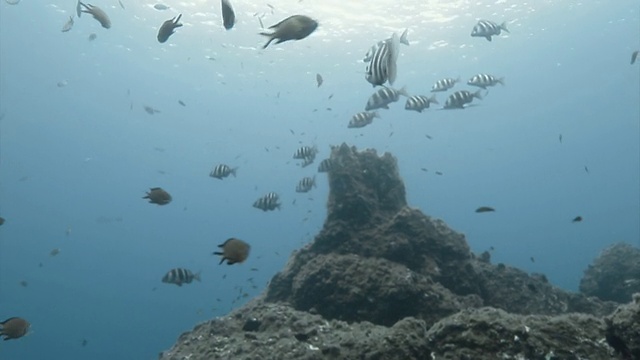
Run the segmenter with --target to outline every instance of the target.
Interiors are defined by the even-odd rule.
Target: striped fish
[[[486,90],[486,86],[494,86],[499,83],[504,86],[504,77],[500,78],[487,74],[477,74],[468,80],[467,84],[470,85],[479,87]]]
[[[451,78],[447,78],[439,80],[432,86],[431,92],[439,92],[446,91],[454,87],[455,84],[460,81],[460,78],[455,79]]]
[[[311,164],[315,159],[315,157],[318,152],[318,150],[316,146],[311,147],[307,146],[303,146],[296,150],[296,151],[293,156],[294,159],[300,159],[304,161],[300,164],[303,168]]]
[[[438,104],[438,102],[435,97],[435,95],[429,97],[421,95],[416,95],[408,98],[405,105],[405,110],[413,110],[421,113],[424,109],[428,109],[431,103]]]
[[[230,175],[236,176],[237,166],[236,168],[232,168],[229,166],[225,164],[220,164],[216,166],[215,166],[211,172],[210,172],[209,176],[214,178],[221,179],[228,177]]]
[[[379,118],[378,111],[366,111],[364,112],[360,112],[352,116],[347,128],[361,128],[372,123],[373,118]]]
[[[388,81],[390,85],[393,85],[397,76],[397,60],[399,53],[399,45],[400,41],[396,33],[394,33],[391,38],[379,43],[372,56],[366,69],[365,79],[374,86],[381,85]]]
[[[396,90],[392,88],[383,87],[371,95],[365,107],[366,111],[372,110],[380,108],[389,109],[388,105],[399,100],[399,96],[402,95],[407,97],[409,96],[404,87],[399,90]]]
[[[330,172],[333,167],[334,161],[329,158],[325,159],[323,159],[320,163],[318,168],[318,172]]]
[[[477,90],[474,94],[469,91],[465,90],[461,90],[455,92],[449,96],[444,106],[444,109],[463,109],[464,105],[468,104],[472,102],[474,98],[482,99],[481,90]]]
[[[278,209],[280,209],[281,204],[278,203],[279,197],[277,193],[273,192],[269,192],[269,193],[258,199],[254,202],[253,207],[260,209],[264,211],[268,211]]]
[[[503,30],[508,33],[509,33],[505,22],[499,25],[497,23],[487,20],[479,20],[477,24],[474,27],[471,34],[472,37],[485,37],[488,41],[492,41],[491,36],[500,35]]]
[[[372,46],[365,55],[366,56],[362,59],[365,63],[370,61],[377,50],[385,41],[388,41],[392,39],[390,38],[385,40],[380,41]],[[409,46],[410,44],[407,38],[408,30],[409,29],[405,29],[399,39],[400,43]]]
[[[180,286],[184,283],[190,284],[194,279],[201,282],[200,276],[200,272],[194,274],[189,270],[182,268],[174,268],[167,273],[162,279],[162,283],[167,283],[174,284]]]
[[[301,193],[305,193],[309,191],[314,187],[316,187],[315,179],[315,175],[312,179],[312,177],[305,177],[299,181],[298,185],[296,187],[296,192]]]

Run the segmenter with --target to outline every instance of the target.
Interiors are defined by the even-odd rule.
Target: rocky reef
[[[476,255],[471,252],[463,235],[452,230],[442,220],[434,219],[407,205],[404,185],[399,175],[396,159],[389,154],[379,155],[373,150],[360,151],[345,144],[332,149],[329,177],[330,192],[327,218],[321,231],[310,244],[294,253],[285,268],[274,277],[262,295],[226,316],[203,323],[182,335],[171,349],[159,354],[163,360],[199,359],[615,359],[640,359],[640,293],[630,304],[620,305],[620,298],[592,297],[555,288],[542,274],[530,274],[503,264],[492,264],[488,253]]]

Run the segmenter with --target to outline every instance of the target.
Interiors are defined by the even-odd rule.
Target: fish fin
[[[487,39],[487,41],[491,42],[492,40],[490,35],[484,37]]]
[[[174,19],[176,20],[173,21],[176,26],[182,26],[182,24],[178,24],[179,20],[180,21],[182,14],[179,14],[176,19],[174,16]]]
[[[378,112],[379,111],[373,111],[373,117],[376,118],[381,118]]]
[[[398,93],[401,95],[406,96],[404,97],[409,97],[409,95],[406,89],[406,86],[403,86],[399,91],[398,89]]]
[[[473,97],[477,98],[481,100],[483,99],[483,96],[480,89],[476,91],[473,95]]]
[[[238,169],[238,167],[234,167],[236,168],[232,168],[230,172],[234,177],[236,177],[236,173]]]
[[[201,282],[201,271],[198,271],[198,272],[194,274],[194,279],[198,281],[199,282]]]
[[[228,260],[223,256],[220,261],[219,264],[220,265],[221,264],[226,260]]]
[[[436,95],[435,94],[431,96],[428,100],[429,103],[438,104],[439,104],[439,103],[436,98]]]
[[[270,37],[266,44],[261,48],[266,49],[270,43],[274,40],[275,40],[275,36],[274,38],[272,33],[270,33],[263,32],[259,34],[265,36]]]
[[[405,29],[400,37],[400,43],[404,44],[408,46],[410,45],[410,44],[407,37],[408,31],[408,29],[409,28]]]
[[[505,86],[504,77],[500,77],[502,78],[497,79],[497,83],[499,83],[504,86]]]
[[[397,34],[394,31],[390,42],[391,52],[390,56],[387,61],[387,66],[388,80],[390,85],[393,85],[396,79],[397,75],[397,59],[399,55],[399,48],[400,40]]]
[[[507,23],[506,21],[504,22],[500,25],[500,28],[508,33],[510,33],[510,32],[507,27]]]

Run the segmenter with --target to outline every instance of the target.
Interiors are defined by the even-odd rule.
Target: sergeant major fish
[[[446,91],[454,87],[455,84],[460,81],[460,78],[455,79],[451,78],[447,78],[439,80],[432,86],[431,92],[439,92]]]
[[[164,275],[161,282],[165,283],[174,284],[181,287],[183,283],[189,284],[194,280],[201,281],[200,272],[193,274],[190,270],[182,268],[174,268]]]
[[[482,99],[481,90],[477,90],[474,94],[469,91],[465,90],[461,90],[455,92],[448,97],[444,106],[444,109],[463,109],[465,105],[471,103],[474,98]]]
[[[366,111],[372,110],[380,108],[389,109],[388,105],[399,100],[400,94],[407,97],[409,96],[404,87],[399,90],[387,87],[383,87],[371,95],[365,107]]]
[[[311,147],[307,146],[303,146],[296,150],[296,151],[293,156],[294,159],[299,159],[303,160],[302,167],[305,167],[310,164],[315,160],[315,157],[318,152],[318,150],[316,146]]]
[[[92,15],[94,19],[95,19],[100,23],[102,27],[108,29],[111,27],[111,23],[110,19],[106,13],[100,8],[91,4],[85,4],[79,1],[79,5],[85,8],[81,12],[87,13]]]
[[[373,118],[380,118],[377,111],[366,111],[364,112],[360,112],[352,116],[351,120],[349,121],[348,128],[361,128],[372,123]]]
[[[228,177],[230,175],[236,176],[237,167],[233,168],[225,164],[220,164],[216,166],[215,166],[210,173],[209,176],[214,178],[221,179]]]
[[[157,36],[157,40],[161,43],[166,42],[171,35],[174,34],[176,28],[184,26],[179,22],[181,18],[182,14],[179,14],[178,16],[171,19],[165,21],[161,26],[158,32]]]
[[[329,158],[325,159],[323,159],[320,163],[318,167],[318,172],[330,172],[333,167],[333,163],[335,162]]]
[[[424,109],[428,109],[431,103],[438,104],[438,102],[435,97],[435,95],[429,97],[421,95],[416,95],[408,98],[405,105],[405,110],[413,110],[421,113]]]
[[[371,57],[371,59],[366,69],[365,79],[374,86],[381,85],[388,81],[390,85],[393,85],[397,76],[397,60],[399,53],[399,39],[397,34],[393,33],[392,37],[380,43]]]
[[[264,211],[271,211],[276,209],[280,209],[281,205],[278,201],[279,197],[277,193],[273,192],[269,192],[269,193],[258,199],[254,202],[253,207],[260,209]]]
[[[385,40],[380,41],[372,46],[365,55],[364,59],[363,57],[363,62],[369,62],[379,47],[383,45],[383,43],[388,41],[392,39],[390,38]],[[398,41],[402,44],[409,46],[410,44],[407,38],[408,29],[405,29],[401,35]]]
[[[486,74],[477,74],[468,80],[467,84],[470,85],[479,87],[486,90],[486,86],[494,86],[499,83],[504,86],[504,77],[498,78],[492,75]]]
[[[472,37],[485,37],[488,41],[492,41],[492,36],[496,35],[500,35],[502,30],[509,33],[505,22],[499,25],[497,23],[487,20],[479,20],[477,24],[474,27],[471,34]]]
[[[315,175],[312,179],[312,177],[305,177],[299,181],[298,185],[296,187],[296,192],[300,193],[304,193],[308,192],[314,187],[316,187],[315,179]]]

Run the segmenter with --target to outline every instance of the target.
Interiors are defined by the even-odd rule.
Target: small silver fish
[[[168,10],[169,8],[169,6],[159,3],[152,6],[157,10],[161,11]]]
[[[63,32],[67,32],[71,30],[74,24],[74,21],[73,16],[70,16],[69,19],[64,25],[61,30]]]

